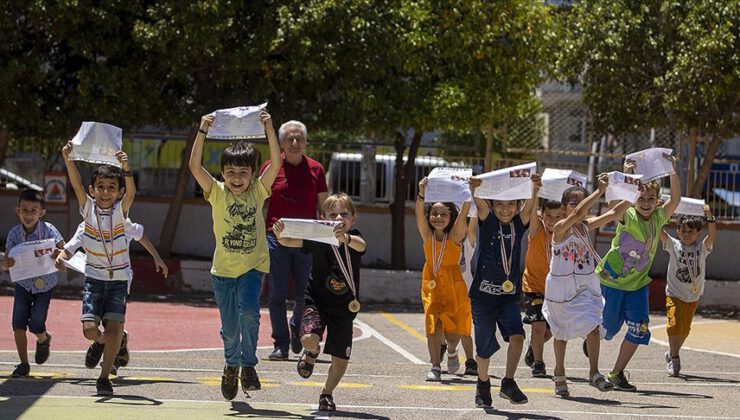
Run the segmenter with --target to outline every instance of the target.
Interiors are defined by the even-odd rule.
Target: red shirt
[[[267,232],[271,231],[273,223],[283,217],[290,218],[317,219],[317,211],[318,193],[328,192],[324,168],[320,163],[304,154],[301,162],[297,165],[292,165],[285,160],[282,153],[283,163],[271,188],[272,194],[269,200],[266,222]],[[261,166],[260,173],[262,173],[269,164],[269,159]]]

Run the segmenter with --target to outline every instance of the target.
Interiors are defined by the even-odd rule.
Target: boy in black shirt
[[[313,255],[313,264],[310,278],[305,293],[305,307],[302,318],[300,332],[304,351],[297,365],[298,374],[304,378],[310,377],[320,350],[320,342],[325,329],[328,329],[324,352],[332,356],[332,360],[327,379],[319,399],[319,411],[336,411],[332,393],[346,371],[351,352],[352,342],[353,322],[360,307],[358,299],[359,284],[360,260],[366,249],[366,244],[359,231],[352,228],[356,220],[356,209],[350,197],[343,193],[329,196],[322,205],[321,216],[323,220],[340,222],[334,229],[334,233],[339,243],[339,247],[319,242],[283,237],[284,224],[278,220],[273,226],[273,232],[281,245],[288,247],[301,247],[304,251]]]

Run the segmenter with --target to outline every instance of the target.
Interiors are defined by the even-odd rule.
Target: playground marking
[[[711,350],[701,349],[696,348],[687,346],[682,346],[680,350],[689,350],[704,353],[731,357],[736,358],[740,358],[740,355],[732,353],[723,352]],[[711,320],[709,321],[701,321],[692,323],[692,327],[693,326],[712,324],[729,324],[733,322],[725,320]],[[669,343],[666,341],[651,337],[651,342],[667,347],[669,347]],[[653,330],[660,329],[666,329],[666,323],[660,323],[662,324],[651,327]]]
[[[369,388],[373,385],[368,384],[356,383],[342,383],[340,382],[337,386],[337,388],[360,389]],[[326,385],[322,382],[304,381],[299,382],[288,382],[289,385],[299,386],[306,387],[317,387],[322,388]]]
[[[413,328],[396,317],[390,314],[386,313],[382,313],[382,316],[390,322],[406,331],[411,335],[421,341],[426,343],[426,337]]]
[[[418,365],[426,365],[427,363],[421,360],[391,340],[387,338],[381,334],[376,330],[367,324],[359,320],[355,320],[355,323],[366,329],[373,336],[386,345],[400,354],[412,363]]]

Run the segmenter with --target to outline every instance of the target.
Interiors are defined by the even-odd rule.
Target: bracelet
[[[346,234],[346,240],[345,244],[348,245],[350,244],[351,240],[351,235],[347,233]]]
[[[417,194],[417,200],[422,200],[422,202],[425,198],[426,197],[419,195],[421,194]]]
[[[715,223],[716,221],[716,216],[712,216],[711,218],[705,218],[706,222],[709,223]]]
[[[125,177],[133,177],[133,172],[130,170],[126,170],[128,171],[123,171],[124,178]]]
[[[207,135],[208,132],[199,127],[198,130],[198,132],[202,134]]]

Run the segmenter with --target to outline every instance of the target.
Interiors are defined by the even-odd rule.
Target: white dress
[[[550,266],[550,271],[546,279],[545,296],[542,312],[548,323],[555,339],[567,341],[576,338],[585,336],[601,324],[603,304],[599,280],[594,270],[600,260],[591,243],[586,225],[582,224],[582,230],[587,233],[583,236],[574,227],[567,238],[559,243],[553,242]]]

